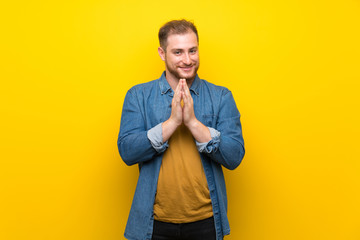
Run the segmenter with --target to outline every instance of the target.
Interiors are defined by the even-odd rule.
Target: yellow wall
[[[360,88],[360,4],[359,0],[319,1],[252,0],[196,1],[50,1],[3,1],[0,5],[0,80],[0,161],[0,239],[73,240],[101,240],[122,239],[138,173],[136,166],[127,167],[118,156],[116,143],[123,100],[126,92],[132,85],[158,78],[165,67],[157,54],[157,30],[164,22],[171,19],[185,18],[194,20],[199,29],[201,64],[199,72],[200,77],[231,88],[242,116],[243,130],[247,151],[244,161],[236,171],[225,171],[228,188],[230,221],[233,233],[225,239],[262,240],[314,239],[360,239],[360,140],[359,94]]]

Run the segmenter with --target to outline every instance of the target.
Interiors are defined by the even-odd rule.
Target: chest
[[[172,104],[173,94],[159,94],[161,95],[145,98],[144,98],[142,106],[145,106],[142,110],[145,121],[148,129],[160,123],[166,121],[170,117],[172,108],[171,102]],[[194,111],[196,118],[206,126],[216,128],[216,123],[218,118],[220,102],[221,100],[219,96],[205,92],[197,95],[192,92],[193,104]]]

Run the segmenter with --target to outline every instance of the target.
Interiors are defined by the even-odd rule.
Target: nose
[[[187,65],[190,65],[191,64],[191,60],[189,54],[187,53],[186,52],[183,56],[183,63]]]

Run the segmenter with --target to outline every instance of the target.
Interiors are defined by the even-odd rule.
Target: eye
[[[194,54],[198,51],[195,49],[191,49],[190,52],[192,54]]]

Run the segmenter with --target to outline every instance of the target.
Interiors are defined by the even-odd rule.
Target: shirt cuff
[[[161,153],[165,151],[168,147],[169,146],[167,140],[164,144],[163,142],[162,131],[162,123],[159,123],[159,124],[152,128],[148,130],[147,135],[148,139],[149,139],[151,144],[155,150],[159,153]]]
[[[195,140],[197,148],[200,153],[209,153],[216,152],[219,146],[220,140],[220,132],[213,128],[209,127],[208,128],[209,130],[212,138],[209,142],[201,143],[200,143],[196,141]]]

